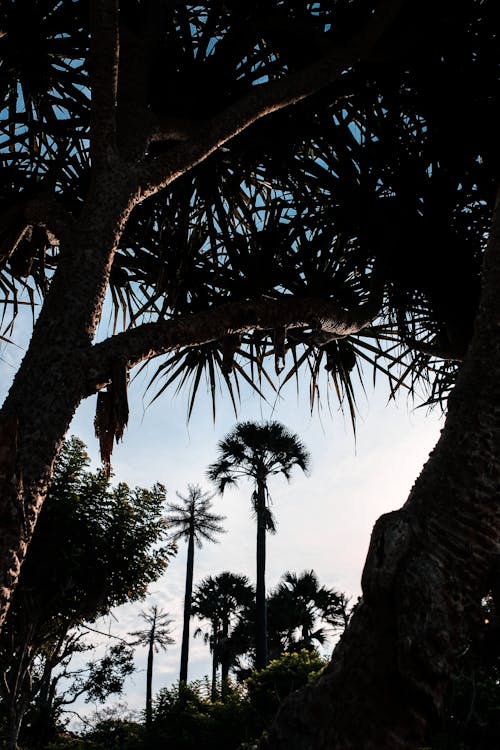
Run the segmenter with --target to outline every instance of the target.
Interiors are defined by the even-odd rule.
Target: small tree
[[[247,608],[254,597],[254,591],[246,576],[225,572],[213,577],[207,577],[196,587],[193,603],[192,611],[200,620],[207,620],[210,624],[210,631],[204,634],[205,641],[209,643],[212,654],[212,676],[211,699],[215,701],[217,692],[217,671],[219,663],[222,668],[222,694],[226,695],[231,656],[231,629],[239,615]],[[201,633],[199,628],[196,634]]]
[[[183,630],[180,672],[180,681],[187,682],[189,647],[189,627],[190,623],[194,564],[194,551],[195,543],[200,549],[204,541],[217,542],[215,535],[224,532],[221,522],[226,518],[211,512],[211,501],[214,496],[203,492],[198,485],[188,485],[188,497],[183,497],[180,493],[176,493],[182,504],[168,504],[167,509],[168,514],[167,518],[169,527],[173,529],[172,540],[186,539],[188,543],[184,607]]]
[[[167,646],[171,645],[175,642],[171,635],[171,625],[173,620],[168,617],[168,613],[158,610],[157,606],[153,605],[149,612],[143,612],[141,616],[148,626],[146,629],[132,632],[131,635],[137,638],[134,644],[148,646],[147,676],[146,683],[146,731],[149,738],[152,725],[152,687],[153,665],[154,653],[158,653],[159,649],[166,650]]]
[[[137,488],[132,491],[125,483],[112,488],[103,472],[88,472],[89,461],[83,442],[73,437],[64,446],[55,469],[55,478],[24,566],[19,587],[0,639],[0,690],[8,718],[9,732],[8,748],[15,748],[23,718],[31,702],[36,699],[40,722],[53,708],[58,680],[56,668],[65,668],[73,654],[82,650],[80,626],[106,614],[115,606],[143,598],[149,585],[163,573],[175,549],[174,545],[165,541],[166,528],[161,514],[165,500],[165,489],[159,483],[150,490]],[[33,728],[36,735],[42,732]]]
[[[252,502],[257,522],[257,551],[256,560],[257,566],[256,603],[256,665],[259,670],[267,665],[267,630],[265,576],[266,554],[266,535],[268,531],[274,533],[276,529],[274,519],[270,507],[270,497],[268,487],[268,477],[281,473],[289,480],[293,466],[299,466],[305,473],[309,464],[309,454],[297,436],[290,432],[279,422],[271,422],[261,424],[247,422],[238,424],[218,445],[220,458],[208,468],[208,475],[222,494],[227,485],[235,485],[240,477],[248,477],[254,484]]]

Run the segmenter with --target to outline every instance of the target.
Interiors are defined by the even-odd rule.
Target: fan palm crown
[[[232,432],[218,443],[219,459],[208,468],[208,476],[216,485],[219,492],[223,492],[227,485],[235,485],[241,477],[253,478],[256,483],[265,480],[270,476],[282,473],[289,480],[293,467],[297,466],[307,473],[309,462],[309,453],[298,437],[277,421],[270,421],[261,424],[253,422],[243,422],[236,425]]]
[[[254,598],[254,591],[247,577],[229,572],[224,572],[214,577],[210,576],[202,580],[196,588],[193,600],[192,613],[202,620],[210,622],[210,632],[204,634],[198,629],[194,635],[203,634],[205,640],[209,644],[212,655],[212,701],[216,696],[217,668],[221,664],[222,674],[222,692],[224,697],[227,687],[228,677],[233,655],[230,638],[232,629],[243,611],[248,608]]]
[[[267,665],[267,625],[265,583],[266,531],[276,532],[276,526],[270,507],[270,499],[267,482],[270,476],[282,474],[289,480],[294,465],[307,472],[309,464],[309,453],[296,435],[279,422],[271,421],[263,423],[246,422],[240,423],[218,444],[219,460],[209,466],[208,476],[215,484],[221,494],[228,485],[236,485],[241,477],[246,477],[254,482],[252,501],[257,523],[257,548],[256,561],[257,565],[256,586],[256,665],[259,670]]]

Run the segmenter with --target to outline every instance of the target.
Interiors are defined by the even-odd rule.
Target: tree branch
[[[37,198],[29,200],[23,205],[23,212],[29,225],[34,225],[41,226],[50,232],[58,241],[61,236],[71,225],[72,221],[72,217],[58,201],[53,197],[45,196],[41,196]]]
[[[119,47],[118,20],[118,0],[91,0],[90,82],[92,95],[91,100],[91,135],[90,142],[92,165],[97,166],[106,162],[110,152],[116,152],[116,109]]]
[[[227,336],[238,335],[251,331],[275,330],[279,328],[310,328],[324,332],[334,338],[341,338],[358,332],[368,325],[380,310],[381,295],[378,289],[369,298],[367,302],[354,310],[346,310],[331,301],[310,298],[300,299],[290,296],[277,300],[265,300],[230,302],[200,313],[181,317],[172,320],[147,323],[114,336],[93,346],[89,354],[88,395],[93,393],[109,380],[112,364],[118,358],[125,359],[129,368],[174,349],[197,346],[222,339]]]
[[[336,44],[330,53],[303,69],[284,78],[261,85],[207,122],[200,123],[198,137],[195,136],[186,143],[181,144],[158,157],[146,159],[138,174],[142,200],[158,192],[184,173],[205,159],[220,147],[263,117],[293,104],[313,94],[336,79],[345,67],[368,55],[375,44],[397,14],[403,0],[381,0],[379,6],[355,35],[347,40]]]

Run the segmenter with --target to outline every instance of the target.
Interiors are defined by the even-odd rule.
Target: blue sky
[[[308,382],[302,382],[298,397],[295,384],[290,383],[277,403],[269,393],[269,405],[249,389],[243,389],[239,419],[277,419],[299,435],[311,453],[311,472],[307,478],[297,469],[290,483],[278,476],[269,484],[278,526],[277,536],[268,537],[267,582],[271,589],[287,569],[298,573],[311,568],[317,572],[321,583],[356,597],[360,594],[360,578],[372,526],[380,514],[401,506],[436,440],[443,422],[438,411],[416,410],[402,398],[388,403],[388,387],[382,379],[373,390],[369,373],[366,397],[358,388],[359,411],[355,441],[349,419],[338,410],[332,395],[331,408],[310,416]],[[229,398],[219,399],[215,425],[208,394],[202,390],[190,421],[186,424],[187,394],[176,396],[168,392],[146,409],[150,396],[144,394],[148,376],[145,372],[132,382],[129,395],[131,412],[123,443],[115,447],[112,462],[116,480],[147,487],[159,480],[167,487],[169,499],[174,500],[176,490],[185,495],[188,483],[199,483],[206,490],[212,489],[205,477],[206,467],[217,457],[217,442],[236,424]],[[214,497],[214,510],[228,517],[224,524],[227,530],[219,544],[206,545],[195,553],[195,580],[227,570],[255,578],[255,527],[250,504],[251,487],[242,482],[240,488],[227,490],[223,497]],[[140,612],[154,602],[168,611],[174,622],[175,645],[156,657],[154,691],[177,680],[179,667],[186,550],[181,542],[178,553],[163,578],[153,585],[145,602],[121,607],[99,626],[122,636],[141,627]],[[93,433],[94,397],[80,405],[70,430],[86,442],[95,467],[98,463],[98,445]],[[137,671],[127,682],[124,698],[132,710],[142,708],[145,699],[145,649],[137,651]],[[210,672],[210,654],[202,639],[191,640],[189,679],[201,678]],[[2,398],[23,350],[1,346],[0,373]],[[20,343],[26,342],[30,327],[26,319],[20,319],[16,339]],[[82,713],[92,713],[92,707],[80,703],[75,707]]]

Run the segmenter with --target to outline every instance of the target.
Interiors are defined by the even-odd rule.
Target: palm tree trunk
[[[218,648],[217,644],[218,634],[218,624],[216,620],[212,624],[212,671],[211,694],[211,701],[215,702],[217,698],[217,678],[218,656]]]
[[[148,737],[151,733],[152,721],[152,687],[153,665],[154,640],[155,638],[155,623],[153,623],[150,636],[147,666],[146,697],[146,733]]]
[[[222,699],[226,698],[228,691],[229,667],[228,640],[229,634],[229,622],[227,618],[224,618],[222,622],[221,631],[221,642],[222,646],[221,653],[221,683]]]
[[[180,682],[187,683],[188,667],[189,645],[189,633],[191,613],[192,592],[193,582],[194,554],[194,532],[192,531],[189,537],[187,556],[186,583],[185,585],[184,616],[181,656],[180,677]]]
[[[265,485],[262,480],[258,480],[257,489],[257,502],[256,506],[257,520],[257,544],[256,563],[257,567],[256,578],[256,668],[261,669],[265,668],[267,664],[267,614],[265,580],[266,550],[265,494]]]

